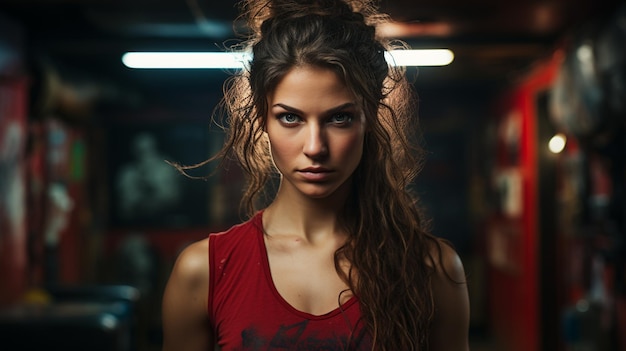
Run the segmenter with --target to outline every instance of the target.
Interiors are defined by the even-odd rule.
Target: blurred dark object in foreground
[[[139,298],[138,289],[128,286],[92,286],[60,287],[48,290],[51,300],[47,303],[26,303],[14,305],[0,310],[0,339],[3,345],[3,350],[17,350],[24,351],[49,349],[71,351],[77,350],[106,351],[129,351],[134,349],[135,337],[135,306]]]

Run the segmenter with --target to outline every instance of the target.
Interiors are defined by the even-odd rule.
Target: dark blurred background
[[[186,245],[240,221],[238,206],[243,180],[237,167],[217,171],[208,181],[188,179],[174,172],[164,159],[189,165],[204,160],[220,147],[224,135],[209,122],[229,72],[222,70],[135,70],[122,65],[121,54],[134,51],[219,51],[234,42],[237,11],[234,1],[182,0],[0,0],[0,350],[35,350],[43,347],[70,350],[161,350],[160,302],[164,285],[177,255]],[[623,192],[626,181],[626,3],[614,0],[539,0],[520,2],[485,0],[381,0],[381,7],[395,22],[383,32],[416,48],[449,48],[456,56],[449,66],[407,69],[420,97],[420,116],[427,161],[414,186],[428,210],[434,233],[451,240],[462,256],[468,276],[472,312],[471,332],[472,350],[565,351],[626,350],[626,205]],[[213,164],[194,171],[200,177],[216,170]]]

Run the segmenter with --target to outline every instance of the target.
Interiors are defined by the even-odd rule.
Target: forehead
[[[278,83],[275,88],[268,96],[268,101],[271,106],[276,103],[290,104],[288,102],[308,105],[356,102],[354,94],[345,83],[343,79],[332,69],[313,66],[296,66],[289,70]]]

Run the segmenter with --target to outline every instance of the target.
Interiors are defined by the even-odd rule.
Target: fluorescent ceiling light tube
[[[222,52],[129,52],[122,55],[122,60],[125,65],[130,68],[143,69],[240,69],[246,66],[251,57],[250,54],[241,52],[228,53]],[[447,49],[430,49],[426,50],[396,50],[384,53],[387,61],[396,66],[442,66],[450,64],[454,58],[453,53]]]
[[[204,52],[129,52],[122,55],[122,61],[128,68],[151,69],[240,69],[244,67],[250,56],[245,53]]]
[[[454,60],[454,55],[450,49],[422,49],[420,50],[394,50],[386,52],[385,55],[387,61],[396,66],[443,66],[448,65]]]

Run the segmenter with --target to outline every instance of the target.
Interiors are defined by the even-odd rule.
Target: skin
[[[348,288],[336,272],[332,255],[346,240],[347,234],[342,232],[337,222],[338,210],[346,200],[352,175],[361,160],[366,127],[362,113],[357,107],[355,98],[335,73],[327,69],[308,66],[298,66],[289,71],[268,98],[269,111],[266,122],[266,133],[271,145],[273,162],[282,175],[280,188],[274,200],[263,212],[263,221],[270,268],[275,286],[283,298],[298,310],[316,315],[324,314],[337,308],[337,297]],[[209,271],[208,240],[204,239],[189,246],[179,255],[166,288],[163,301],[164,351],[181,351],[212,350],[215,340],[207,315],[208,277]],[[435,262],[425,262],[437,268],[433,283],[436,312],[430,341],[432,350],[468,350],[469,304],[466,285],[452,282],[446,277],[435,256]],[[457,281],[464,281],[463,265],[455,251],[443,244],[442,261],[448,274]],[[352,295],[349,291],[341,295],[341,303],[346,302]],[[349,269],[349,262],[340,262],[341,268]]]
[[[432,286],[435,309],[435,313],[429,338],[429,345],[431,350],[469,351],[469,331],[470,307],[465,274],[463,265],[457,253],[449,245],[442,245],[441,259],[443,266],[438,263],[426,262],[435,268],[435,274],[431,282]],[[439,255],[433,248],[432,252],[434,260],[438,261]]]
[[[282,176],[280,188],[274,202],[264,211],[265,240],[269,256],[270,268],[278,291],[296,309],[316,315],[321,315],[337,308],[337,295],[348,287],[339,277],[334,267],[333,254],[345,242],[346,234],[339,230],[336,217],[339,207],[346,201],[351,177],[361,160],[365,130],[364,119],[356,104],[356,99],[335,73],[329,70],[308,66],[294,68],[288,72],[268,99],[269,112],[266,127],[274,163]],[[352,294],[343,294],[344,303]]]
[[[282,181],[279,197],[288,196],[299,202],[324,202],[329,203],[335,200],[345,201],[349,185],[348,180],[360,162],[362,154],[365,129],[365,122],[361,112],[357,108],[356,99],[334,72],[326,69],[305,66],[291,69],[268,98],[269,112],[266,124],[267,135],[269,139],[274,163],[282,175]]]

